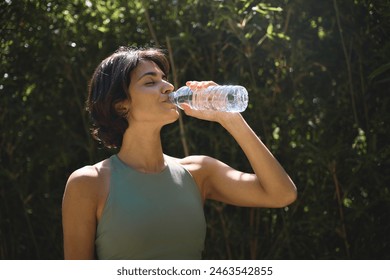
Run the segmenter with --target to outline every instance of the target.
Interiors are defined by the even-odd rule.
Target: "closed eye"
[[[155,81],[149,81],[144,84],[146,85],[154,85],[155,83]]]

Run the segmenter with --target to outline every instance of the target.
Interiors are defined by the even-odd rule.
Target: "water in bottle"
[[[224,111],[225,112],[243,112],[247,108],[248,102],[248,93],[245,87],[233,85],[217,85],[192,91],[189,87],[185,86],[181,87],[177,91],[170,93],[169,100],[180,108],[180,103],[186,103],[194,109],[199,110]]]

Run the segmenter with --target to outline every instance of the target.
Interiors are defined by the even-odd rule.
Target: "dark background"
[[[389,131],[390,43],[390,1],[336,0],[323,1],[301,0],[248,1],[164,0],[159,1],[123,0],[68,0],[58,1],[0,0],[0,244],[0,259],[62,259],[61,199],[66,181],[72,171],[87,164],[92,164],[116,152],[103,149],[89,135],[89,120],[84,109],[88,81],[98,63],[121,45],[134,46],[159,46],[167,50],[173,65],[170,80],[178,87],[188,80],[213,80],[221,84],[241,84],[249,90],[250,104],[243,116],[280,161],[297,185],[299,196],[295,203],[283,209],[255,209],[234,207],[209,201],[205,208],[208,228],[204,259],[388,259],[390,255]],[[178,122],[164,128],[162,135],[166,153],[175,156],[190,154],[206,154],[217,158],[243,171],[251,171],[249,164],[234,140],[219,125],[182,116],[182,128]]]

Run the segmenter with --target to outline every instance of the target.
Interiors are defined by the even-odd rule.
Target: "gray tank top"
[[[95,244],[98,259],[200,259],[203,250],[206,231],[206,224],[203,209],[203,204],[199,190],[191,175],[184,167],[172,160],[167,160],[167,167],[159,174],[147,174],[136,171],[125,164],[114,154],[110,159],[111,168],[110,189],[97,230]]]

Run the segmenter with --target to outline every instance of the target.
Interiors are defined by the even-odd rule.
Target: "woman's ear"
[[[117,102],[114,106],[116,112],[123,117],[127,117],[127,112],[128,114],[130,105],[128,100],[122,100],[124,101]]]

